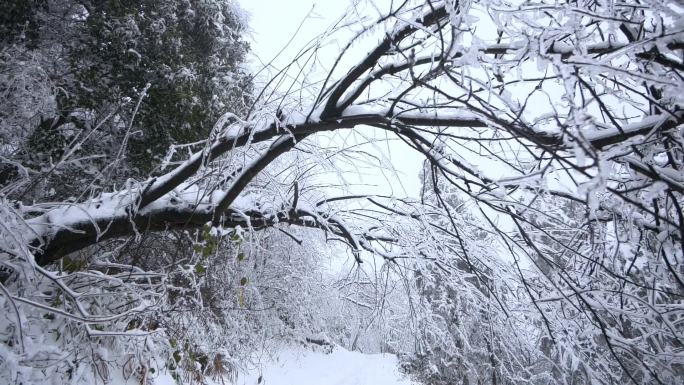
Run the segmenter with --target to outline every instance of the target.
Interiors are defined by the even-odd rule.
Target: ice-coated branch
[[[216,220],[230,210],[230,205],[256,175],[279,156],[293,148],[298,141],[314,133],[366,125],[370,125],[401,133],[396,127],[406,126],[435,127],[461,127],[465,128],[484,127],[492,123],[468,113],[448,113],[441,115],[437,113],[399,112],[392,116],[387,116],[387,111],[379,110],[374,113],[363,108],[350,107],[337,118],[320,121],[295,123],[279,129],[276,123],[263,130],[231,136],[224,136],[217,139],[204,161],[201,153],[196,154],[168,174],[152,180],[143,192],[136,213],[132,213],[131,223],[135,223],[140,229],[156,231],[182,227],[189,224],[200,225],[210,220]],[[112,205],[71,204],[69,209],[72,215],[63,216],[64,208],[59,208],[30,220],[47,245],[37,259],[42,265],[69,253],[98,242],[102,239],[134,233],[135,229],[123,222],[128,221],[128,214],[122,207],[136,204],[130,200],[120,200],[115,203],[120,211],[112,212]],[[285,129],[292,134],[283,134],[265,150],[264,154],[233,179],[229,188],[211,213],[203,213],[199,208],[189,211],[176,211],[172,198],[161,199],[188,179],[198,170],[202,162],[211,161],[240,143],[266,141]],[[649,119],[626,130],[600,131],[586,135],[586,139],[593,147],[600,148],[619,143],[631,137],[650,132],[655,128],[664,131],[677,126],[681,122],[671,118],[661,117],[657,119]],[[526,138],[534,142],[559,149],[567,148],[561,136],[541,132],[525,134]],[[429,141],[406,130],[403,134],[412,136],[426,146],[424,152],[429,155]],[[498,125],[505,124],[504,128],[516,126],[498,119]],[[108,235],[92,233],[96,229],[105,229]],[[125,195],[123,191],[107,195],[112,197]],[[521,127],[511,130],[515,133],[525,129]],[[493,182],[483,178],[484,184]],[[60,217],[59,221],[51,221],[56,217]]]

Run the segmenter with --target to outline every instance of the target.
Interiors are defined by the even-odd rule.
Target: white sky
[[[272,60],[285,47],[283,51],[273,63],[277,67],[289,63],[291,59],[308,41],[324,32],[336,19],[345,14],[351,2],[344,0],[288,0],[262,0],[258,1],[238,0],[239,4],[245,9],[250,16],[249,26],[251,30],[251,47],[256,57],[251,64],[256,70]],[[409,196],[417,196],[420,186],[418,175],[423,160],[422,156],[402,143],[392,141],[373,145],[363,145],[363,149],[392,165],[398,172],[382,172],[368,168],[353,170],[346,166],[341,166],[346,172],[347,182],[357,186],[351,189],[351,193],[371,193],[393,195],[398,197]],[[332,141],[349,144],[364,140],[359,135],[348,130],[341,130],[329,136]],[[370,127],[363,127],[362,131],[365,136],[379,139],[388,137],[394,139],[393,135],[387,136],[386,132]],[[369,41],[367,46],[360,45],[353,47],[357,57],[364,54],[372,48],[373,41]],[[335,57],[335,46],[346,44],[346,41],[338,41],[336,45],[329,46],[331,64]],[[356,61],[352,52],[349,62]],[[380,4],[387,1],[376,1]]]
[[[309,38],[318,34],[326,28],[334,18],[342,14],[349,3],[344,0],[335,1],[295,0],[238,0],[239,4],[250,14],[249,26],[252,31],[252,51],[264,61],[270,60],[278,51],[284,47],[298,29],[300,23],[309,15],[305,22],[302,26],[295,41],[291,44],[289,52],[293,52],[292,48],[297,49]]]

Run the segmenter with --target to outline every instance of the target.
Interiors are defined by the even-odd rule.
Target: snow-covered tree
[[[3,14],[13,18],[5,24],[8,38],[2,44],[4,72],[1,85],[6,102],[2,109],[2,134],[9,146],[2,151],[18,164],[3,162],[0,181],[4,186],[14,181],[11,192],[26,199],[29,191],[41,199],[64,199],[123,184],[127,179],[159,172],[159,166],[172,144],[184,144],[202,140],[208,136],[219,117],[228,110],[239,115],[245,111],[251,81],[243,67],[248,45],[242,38],[245,26],[239,10],[229,1],[53,1],[27,2],[21,1],[4,2]]]
[[[171,154],[148,178],[130,168],[121,183],[69,200],[21,200],[10,181],[0,195],[0,244],[5,275],[2,282],[2,378],[35,378],[43,368],[67,377],[81,376],[87,365],[66,343],[74,340],[91,348],[86,360],[101,373],[111,366],[146,372],[183,363],[206,374],[211,358],[169,335],[200,318],[217,316],[210,326],[238,319],[210,310],[224,306],[268,304],[283,295],[280,308],[259,319],[270,332],[285,324],[325,333],[326,320],[335,325],[339,342],[347,332],[331,316],[313,313],[293,288],[319,296],[314,280],[313,252],[289,260],[282,255],[297,244],[317,244],[310,238],[345,244],[360,266],[360,278],[385,269],[393,273],[375,275],[404,286],[404,296],[389,299],[406,307],[402,347],[413,337],[417,362],[445,368],[417,368],[419,376],[459,383],[601,384],[624,383],[677,383],[684,377],[684,280],[684,183],[683,40],[681,4],[668,0],[607,2],[597,1],[410,0],[388,4],[358,2],[322,36],[311,41],[290,64],[264,80],[259,73],[246,107],[222,114],[207,133],[203,122],[187,121],[206,135],[203,140],[171,147]],[[316,175],[340,159],[349,162],[377,161],[349,142],[331,142],[326,133],[350,130],[365,138],[381,129],[404,144],[392,144],[390,151],[419,151],[428,161],[423,183],[430,192],[419,198],[351,193]],[[111,33],[136,34],[131,23],[155,24],[142,10],[113,19]],[[194,311],[181,318],[165,315],[169,329],[137,320],[181,304]],[[195,246],[190,254],[174,254],[170,233]],[[223,328],[254,342],[248,322]],[[330,54],[330,42],[351,36],[329,63],[319,58]],[[154,126],[155,122],[136,120],[138,107],[116,121]],[[236,292],[236,297],[216,299],[211,288],[216,281],[226,281],[214,293]],[[2,152],[19,175],[26,168],[8,152]],[[171,364],[155,363],[163,352],[179,352]],[[223,374],[231,361],[233,351],[219,357]],[[361,306],[373,303],[370,296],[347,297]],[[62,156],[73,157],[77,143],[68,143]],[[84,4],[81,18],[99,17]],[[133,63],[146,54],[130,46]],[[364,266],[380,261],[387,267],[371,270]],[[259,260],[273,269],[260,276]],[[363,278],[351,281],[357,290],[367,283]],[[136,358],[133,362],[111,352],[122,352]],[[394,304],[386,319],[396,323]],[[205,98],[197,107],[215,108]],[[382,288],[377,278],[367,290]],[[241,247],[253,253],[239,259]],[[95,78],[93,92],[104,92]],[[159,236],[159,244],[144,241]]]

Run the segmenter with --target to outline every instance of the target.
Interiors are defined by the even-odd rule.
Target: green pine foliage
[[[243,65],[249,46],[242,38],[246,27],[232,2],[221,0],[206,1],[188,0],[36,1],[12,0],[3,3],[2,38],[0,48],[4,60],[0,86],[5,95],[18,95],[0,108],[0,133],[11,146],[3,147],[1,155],[22,160],[20,165],[2,164],[0,168],[0,187],[13,183],[15,193],[28,199],[76,197],[124,182],[132,176],[142,178],[156,171],[171,145],[200,141],[208,136],[219,117],[226,112],[239,114],[245,110],[251,85],[250,77]],[[21,89],[31,90],[30,98],[19,98]],[[26,178],[21,188],[17,187],[17,178]]]
[[[128,126],[134,127],[133,132],[119,129],[118,136],[131,134],[127,157],[142,175],[152,171],[171,144],[193,142],[206,138],[221,114],[227,111],[239,113],[244,107],[244,90],[249,89],[249,77],[241,68],[248,46],[241,38],[245,28],[233,12],[231,4],[225,1],[180,1],[162,2],[153,0],[139,1],[122,0],[94,3],[82,28],[84,32],[72,51],[70,63],[76,74],[72,97],[63,104],[66,109],[82,108],[100,110],[119,105],[121,101],[134,101],[141,97],[142,91],[149,85],[138,111],[134,114],[136,103],[131,102],[123,106]]]

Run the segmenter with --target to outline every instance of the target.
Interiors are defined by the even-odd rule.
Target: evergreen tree
[[[4,164],[0,172],[0,185],[20,178],[19,167],[25,167],[33,177],[25,180],[24,189],[14,188],[16,195],[31,191],[30,197],[64,197],[75,196],[125,181],[123,175],[141,177],[153,172],[172,144],[195,142],[207,137],[218,118],[225,112],[241,113],[250,87],[249,75],[241,68],[249,45],[240,38],[246,27],[230,1],[144,1],[114,0],[109,1],[10,1],[3,6],[12,22],[3,23],[5,38],[0,49],[14,58],[8,58],[0,85],[9,95],[18,81],[33,83],[44,81],[39,75],[45,75],[52,84],[39,100],[33,91],[31,98],[16,101],[34,112],[33,120],[16,114],[16,109],[4,109],[0,113],[3,136],[14,136],[14,153],[21,153],[21,166]],[[36,67],[36,74],[23,72],[20,66],[28,61]],[[76,151],[66,152],[66,148],[77,143]],[[21,128],[12,125],[13,120],[20,121]]]

